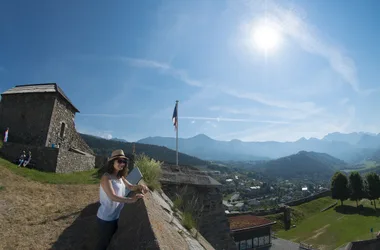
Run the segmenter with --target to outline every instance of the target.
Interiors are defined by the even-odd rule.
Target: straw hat
[[[112,153],[110,158],[108,158],[108,162],[113,160],[116,159],[121,158],[125,159],[129,160],[128,159],[125,155],[123,150],[119,149],[118,150],[114,150]]]

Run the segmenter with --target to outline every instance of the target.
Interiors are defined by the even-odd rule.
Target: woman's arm
[[[134,185],[129,182],[123,175],[122,177],[121,177],[124,183],[127,187],[129,190],[133,191],[137,191],[139,189],[138,185]]]
[[[133,191],[137,191],[137,190],[143,193],[144,194],[148,192],[148,190],[147,186],[143,184],[135,185],[131,184],[123,175],[122,179],[124,183],[127,187],[129,190]]]
[[[131,198],[122,197],[115,195],[111,182],[110,178],[109,177],[104,175],[101,179],[101,185],[103,189],[109,198],[113,201],[118,202],[129,203],[133,203],[137,201],[137,199],[142,198],[141,196],[137,196],[137,194],[135,197]]]

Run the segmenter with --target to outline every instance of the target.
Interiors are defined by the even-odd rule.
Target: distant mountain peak
[[[202,133],[200,134],[198,134],[191,138],[193,138],[196,139],[194,138],[199,139],[213,139],[208,136]]]

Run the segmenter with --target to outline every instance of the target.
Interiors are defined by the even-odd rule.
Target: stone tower
[[[3,155],[12,160],[18,157],[22,150],[31,150],[35,162],[37,167],[42,170],[58,172],[67,172],[78,171],[93,168],[95,163],[94,153],[76,131],[74,122],[75,114],[79,111],[72,103],[59,86],[55,83],[48,83],[46,84],[18,85],[8,90],[1,94],[0,117],[0,129],[2,131],[9,126],[9,132],[8,143],[5,144],[2,150]]]

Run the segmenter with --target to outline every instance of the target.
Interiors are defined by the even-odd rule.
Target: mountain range
[[[334,172],[338,170],[342,170],[348,167],[347,163],[341,160],[324,153],[300,151],[298,153],[277,159],[259,163],[254,165],[250,167],[250,170],[263,173],[267,176],[276,177],[280,177],[288,179],[296,178],[319,179],[330,179]]]
[[[328,154],[351,164],[355,164],[374,157],[373,154],[379,152],[380,144],[380,134],[376,134],[363,132],[355,132],[347,134],[336,132],[327,135],[321,139],[313,138],[308,139],[302,138],[293,142],[278,142],[274,141],[260,142],[246,142],[235,139],[230,141],[223,141],[215,140],[203,134],[200,134],[190,138],[178,138],[178,147],[180,152],[197,157],[204,160],[210,160],[229,161],[233,160],[240,161],[252,161],[276,159],[297,153],[301,151],[310,151]],[[175,138],[169,137],[159,137],[149,137],[142,139],[136,142],[147,144],[162,146],[175,150],[176,145]]]
[[[84,134],[80,134],[86,143],[93,149],[96,154],[100,156],[109,157],[114,149],[121,149],[127,154],[132,154],[134,145],[136,154],[140,154],[143,153],[157,160],[171,164],[174,164],[176,160],[176,152],[172,150],[162,146],[152,145],[137,143],[134,144],[117,139],[110,140],[91,135]],[[208,165],[208,162],[205,161],[198,158],[181,153],[179,153],[178,156],[181,160],[181,164],[184,165],[201,166]]]

